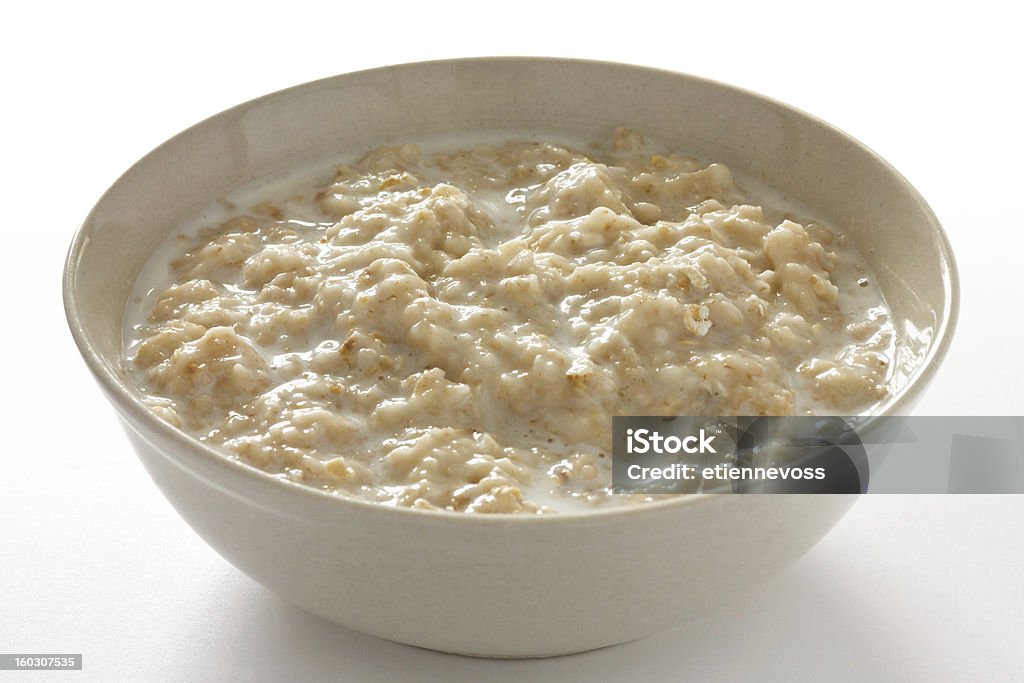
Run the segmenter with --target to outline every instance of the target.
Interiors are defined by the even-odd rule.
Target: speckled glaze
[[[905,336],[904,383],[882,407],[886,414],[906,414],[942,360],[955,323],[959,295],[953,258],[939,223],[917,192],[883,160],[835,128],[787,106],[732,87],[676,73],[611,63],[531,58],[481,58],[388,67],[321,80],[260,98],[212,117],[169,140],[129,169],[100,200],[72,242],[64,274],[64,296],[69,325],[83,356],[119,415],[133,445],[153,479],[186,521],[216,550],[247,574],[300,607],[363,632],[428,648],[481,656],[522,657],[556,655],[626,642],[713,610],[737,592],[763,581],[801,556],[828,531],[856,499],[849,496],[703,496],[579,514],[534,516],[444,514],[392,508],[337,497],[269,475],[227,457],[159,420],[141,405],[120,367],[122,315],[133,283],[151,251],[176,225],[220,195],[255,179],[347,150],[455,131],[511,130],[596,138],[622,122],[661,140],[677,140],[679,149],[718,161],[799,200],[846,232],[866,257]]]

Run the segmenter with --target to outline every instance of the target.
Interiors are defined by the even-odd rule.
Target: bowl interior
[[[792,108],[741,90],[689,76],[634,66],[596,62],[521,58],[486,58],[404,65],[339,76],[285,90],[227,110],[179,134],[139,161],[108,190],[86,221],[71,248],[65,278],[65,301],[72,329],[93,370],[118,393],[126,390],[119,364],[123,310],[135,280],[155,246],[180,223],[223,194],[256,179],[345,151],[455,131],[519,130],[599,140],[615,125],[625,124],[705,159],[724,162],[740,174],[771,186],[802,203],[849,236],[867,260],[889,302],[900,332],[896,390],[883,409],[897,413],[911,400],[917,380],[930,371],[944,351],[956,314],[957,296],[954,263],[941,227],[923,200],[900,175],[872,152],[832,127]]]

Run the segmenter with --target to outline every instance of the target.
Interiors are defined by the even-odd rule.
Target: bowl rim
[[[933,340],[923,360],[900,391],[883,405],[879,415],[898,415],[923,390],[937,371],[947,353],[959,318],[960,286],[958,270],[950,241],[935,213],[913,185],[885,159],[845,131],[801,109],[749,89],[671,69],[604,60],[538,56],[476,56],[392,64],[324,77],[262,95],[213,114],[190,126],[155,147],[125,170],[103,193],[75,233],[67,253],[62,273],[62,294],[67,323],[83,359],[121,416],[129,423],[140,422],[177,446],[198,453],[208,462],[237,476],[278,487],[282,493],[289,491],[311,503],[327,501],[341,513],[374,510],[372,514],[411,515],[409,519],[460,520],[457,524],[503,525],[508,524],[553,524],[605,519],[610,516],[643,514],[733,496],[708,494],[679,494],[670,498],[633,505],[622,505],[585,511],[558,511],[548,514],[499,513],[473,514],[395,506],[358,499],[285,479],[236,459],[161,419],[145,407],[120,377],[106,366],[86,332],[78,295],[77,265],[84,247],[88,244],[96,213],[120,182],[158,152],[173,145],[193,131],[213,121],[313,86],[361,75],[409,69],[493,63],[543,64],[553,68],[565,65],[612,68],[687,80],[743,96],[830,130],[876,162],[907,192],[934,230],[944,271],[941,275],[944,287],[944,309],[935,326]]]

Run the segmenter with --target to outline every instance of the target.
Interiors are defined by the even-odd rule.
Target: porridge
[[[836,232],[734,177],[725,166],[651,148],[638,133],[620,127],[603,144],[575,147],[543,142],[496,141],[488,145],[405,145],[373,149],[355,163],[297,174],[242,192],[208,211],[195,229],[175,236],[153,257],[126,315],[125,362],[154,414],[261,470],[332,492],[389,505],[477,513],[533,513],[605,506],[622,497],[609,494],[612,415],[772,415],[870,412],[886,395],[894,335],[885,302],[855,250]]]

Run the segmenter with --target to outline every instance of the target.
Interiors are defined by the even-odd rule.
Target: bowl
[[[533,516],[454,514],[394,508],[339,497],[274,477],[222,454],[155,417],[144,407],[121,365],[123,312],[134,282],[152,251],[177,225],[229,190],[285,169],[324,158],[324,154],[456,131],[532,131],[595,139],[622,123],[701,157],[725,163],[745,177],[766,183],[841,227],[865,255],[894,313],[900,346],[892,395],[879,409],[881,414],[905,414],[920,395],[947,350],[956,319],[958,291],[953,255],[939,223],[919,194],[889,165],[858,142],[820,120],[765,97],[693,76],[629,65],[560,59],[480,58],[392,66],[320,80],[256,99],[209,118],[162,144],[128,170],[101,198],[73,240],[64,270],[64,300],[69,325],[83,357],[118,414],[131,442],[155,483],[190,526],[231,564],[299,607],[362,632],[427,648],[479,656],[526,657],[565,654],[629,641],[715,609],[735,595],[762,583],[805,553],[838,521],[856,498],[848,495],[677,496],[669,500],[592,512]]]

